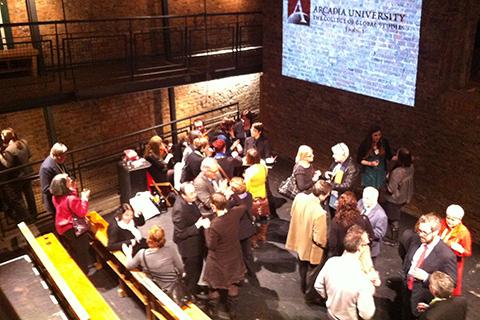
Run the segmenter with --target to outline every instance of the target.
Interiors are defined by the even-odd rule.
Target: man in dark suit
[[[421,303],[416,307],[421,313],[420,320],[449,320],[453,319],[458,320],[465,320],[467,311],[467,302],[465,297],[452,297],[452,295],[455,284],[452,278],[443,272],[435,271],[430,277],[430,282],[429,289],[431,293],[435,298],[429,304]]]
[[[56,213],[52,200],[52,196],[49,190],[50,184],[52,180],[57,174],[64,173],[68,173],[67,169],[64,164],[66,159],[67,148],[64,144],[56,142],[52,147],[50,151],[50,155],[43,161],[40,167],[39,174],[40,183],[42,192],[42,199],[47,213],[52,214]]]
[[[180,182],[182,183],[186,182],[193,181],[200,172],[200,167],[202,162],[205,157],[205,150],[208,146],[208,139],[201,137],[194,139],[193,144],[193,151],[185,159],[185,163],[183,168],[181,177]]]
[[[420,217],[417,224],[417,232],[420,239],[420,243],[413,241],[407,251],[403,265],[404,276],[403,296],[403,319],[409,320],[418,318],[419,314],[416,306],[420,303],[429,303],[433,297],[429,290],[430,278],[431,274],[436,271],[441,271],[447,274],[456,282],[456,258],[452,251],[440,238],[438,234],[441,225],[441,221],[438,215],[434,213],[428,213]]]
[[[197,284],[200,277],[203,265],[203,261],[206,251],[205,240],[203,234],[203,229],[209,227],[209,219],[203,217],[195,203],[197,196],[195,189],[192,183],[185,183],[180,186],[179,194],[172,209],[172,217],[174,228],[173,241],[177,244],[178,250],[182,258],[186,275],[185,280],[187,288],[191,294],[196,294]]]
[[[270,158],[272,156],[270,143],[268,139],[264,136],[264,125],[260,122],[256,122],[252,124],[250,131],[251,137],[247,138],[245,142],[245,152],[252,148],[256,149],[262,159]]]

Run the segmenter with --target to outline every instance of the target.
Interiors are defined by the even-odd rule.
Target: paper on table
[[[160,213],[158,209],[153,203],[150,199],[150,192],[146,191],[142,192],[138,192],[134,197],[130,199],[130,203],[133,208],[136,212],[142,212],[143,216],[144,216],[145,220],[147,220]]]

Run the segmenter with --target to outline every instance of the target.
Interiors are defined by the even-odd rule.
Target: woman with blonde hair
[[[124,252],[127,257],[127,267],[129,270],[134,269],[140,266],[162,290],[169,294],[170,294],[179,276],[183,275],[183,266],[179,256],[175,249],[170,246],[166,246],[166,241],[164,229],[158,225],[154,225],[149,229],[147,239],[148,249],[142,249],[132,257],[132,250],[130,246],[124,246]]]
[[[144,158],[152,164],[148,169],[148,171],[152,177],[155,182],[165,182],[169,181],[173,183],[173,169],[168,167],[171,165],[169,163],[173,156],[174,155],[170,154],[161,137],[155,134],[149,141],[145,149]]]
[[[279,189],[279,193],[293,200],[297,194],[301,192],[310,193],[311,189],[315,183],[319,180],[321,173],[319,170],[315,171],[312,165],[314,158],[314,156],[312,148],[306,145],[300,145],[295,158],[295,164],[291,176],[281,183]]]

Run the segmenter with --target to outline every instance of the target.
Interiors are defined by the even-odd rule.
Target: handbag
[[[253,215],[256,217],[267,217],[271,214],[270,213],[269,203],[267,198],[256,198],[253,200],[252,211]]]
[[[75,236],[79,237],[85,233],[89,230],[89,225],[87,221],[84,217],[80,217],[78,216],[71,210],[70,205],[70,198],[67,198],[67,206],[69,210],[72,215],[72,224]]]
[[[149,269],[148,264],[145,258],[145,254],[146,250],[143,250],[142,255],[142,259],[145,266],[145,270],[144,271],[152,281],[174,301],[177,305],[182,306],[186,306],[189,300],[190,295],[185,284],[184,280],[181,276],[175,269],[175,274],[169,273],[159,273],[153,272]],[[161,286],[166,282],[171,282],[174,281],[173,285],[167,290]],[[172,278],[175,277],[175,279]]]
[[[295,166],[291,175],[285,180],[281,182],[278,188],[278,193],[285,197],[289,198],[289,199],[293,200],[298,193],[300,192],[297,185],[295,176],[295,172],[297,168],[297,166]]]

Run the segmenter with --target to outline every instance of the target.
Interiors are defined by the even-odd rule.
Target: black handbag
[[[298,188],[295,176],[295,172],[297,168],[297,166],[295,166],[291,175],[285,180],[281,182],[278,188],[278,193],[285,197],[289,198],[289,199],[293,200],[298,193],[300,192]]]
[[[67,206],[69,210],[72,215],[72,224],[75,236],[79,237],[85,233],[89,230],[89,225],[87,221],[84,217],[80,217],[78,216],[71,210],[70,205],[70,198],[67,198]]]
[[[190,299],[189,300],[190,295],[185,284],[184,280],[181,276],[176,270],[174,274],[160,273],[152,272],[148,266],[147,262],[145,258],[145,254],[146,250],[143,250],[142,255],[142,259],[145,266],[145,270],[143,270],[152,281],[174,301],[177,305],[182,306],[186,306]],[[167,290],[161,286],[164,282],[174,282],[172,286]]]

